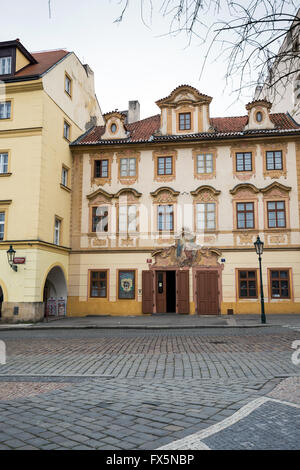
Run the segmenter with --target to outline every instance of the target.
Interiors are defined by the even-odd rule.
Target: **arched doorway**
[[[0,287],[0,319],[1,317],[2,308],[3,298],[3,292],[1,286]]]
[[[48,274],[44,285],[43,296],[43,300],[45,308],[44,313],[45,317],[56,316],[63,316],[66,314],[67,294],[67,285],[64,273],[61,267],[55,266],[50,270]]]

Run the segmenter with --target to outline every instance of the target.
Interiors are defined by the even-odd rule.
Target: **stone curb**
[[[191,326],[184,325],[180,325],[176,326],[172,325],[154,325],[150,326],[140,325],[111,325],[101,326],[93,325],[71,326],[27,326],[23,325],[19,326],[0,326],[0,331],[33,330],[54,330],[77,329],[123,329],[156,330],[161,330],[166,329],[170,330],[187,329],[204,329],[243,328],[263,328],[275,326],[282,326],[277,324],[258,324],[254,325],[189,325]]]

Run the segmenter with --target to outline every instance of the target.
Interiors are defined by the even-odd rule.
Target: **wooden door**
[[[200,315],[215,315],[219,314],[219,303],[218,280],[218,271],[198,271],[196,277],[196,285],[197,307],[197,313]]]
[[[154,294],[153,287],[153,272],[151,271],[142,271],[142,312],[145,313],[153,313]]]
[[[156,312],[159,313],[166,313],[167,309],[167,304],[166,287],[167,289],[166,282],[166,272],[164,271],[157,271],[156,274]]]
[[[176,275],[177,275],[176,283],[177,289],[177,313],[184,314],[188,314],[189,312],[189,273],[188,269],[183,271],[177,271]]]

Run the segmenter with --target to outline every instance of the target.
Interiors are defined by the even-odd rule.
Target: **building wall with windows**
[[[290,29],[287,33],[280,48],[269,69],[269,72],[263,85],[257,86],[254,99],[260,99],[265,98],[273,103],[272,112],[288,112],[299,124],[300,120],[300,31],[299,22],[300,12],[300,8],[292,24]]]
[[[6,321],[35,321],[44,317],[47,299],[67,301],[67,286],[70,243],[70,232],[72,156],[69,147],[70,141],[75,139],[94,124],[102,124],[103,120],[94,90],[93,74],[89,67],[82,65],[74,53],[63,50],[49,51],[32,54],[17,40],[0,43],[0,232],[0,282],[4,297],[1,307],[1,320]],[[17,271],[11,268],[7,259],[7,250],[11,245],[16,252],[15,257],[25,258],[25,263],[17,266]],[[64,136],[64,122],[68,122],[69,134]],[[4,57],[9,57],[10,61],[4,61]],[[10,103],[9,108],[4,103]]]
[[[300,136],[300,128],[287,114],[271,114],[271,104],[263,100],[247,104],[247,115],[232,118],[211,118],[209,112],[210,98],[192,87],[184,85],[175,89],[169,96],[157,102],[162,114],[128,125],[124,124],[124,117],[119,113],[104,114],[106,125],[94,128],[71,145],[74,158],[74,181],[78,190],[72,194],[72,231],[68,311],[70,315],[103,314],[133,314],[171,312],[197,314],[260,313],[260,295],[258,261],[253,244],[259,234],[264,243],[263,266],[263,283],[266,309],[268,313],[300,312],[299,205],[299,180],[297,176],[298,140]]]

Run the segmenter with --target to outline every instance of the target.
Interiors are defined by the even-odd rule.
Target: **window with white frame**
[[[199,174],[212,173],[213,171],[213,155],[210,153],[206,153],[208,154],[201,154],[197,155],[197,173]]]
[[[8,153],[0,153],[0,174],[3,174],[8,173]]]
[[[63,134],[65,139],[70,140],[70,126],[65,120],[64,123],[64,132]]]
[[[12,64],[12,58],[10,57],[1,57],[0,60],[0,75],[4,75],[11,74]]]
[[[173,205],[159,205],[157,209],[157,217],[158,215],[157,222],[158,230],[159,232],[166,231],[173,231],[174,229],[174,212]]]
[[[136,232],[137,230],[137,206],[135,205],[120,205],[119,208],[119,232]]]
[[[0,240],[3,240],[4,239],[5,223],[5,212],[0,212]]]
[[[136,159],[134,158],[121,158],[120,161],[120,175],[121,177],[132,176],[136,176]]]
[[[70,97],[71,95],[71,82],[72,84],[70,77],[67,75],[65,75],[65,91]]]
[[[197,230],[214,230],[216,227],[216,204],[214,203],[197,203],[196,210],[197,208],[196,219],[196,226]]]
[[[60,244],[61,232],[61,220],[57,218],[55,218],[54,236],[54,244],[58,245]]]
[[[64,167],[62,167],[61,184],[66,187],[68,186],[68,169]]]
[[[108,213],[109,209],[108,206],[96,206],[92,208],[92,232],[108,232]]]
[[[2,101],[4,102],[0,102],[0,119],[10,119],[11,115],[11,101]]]

